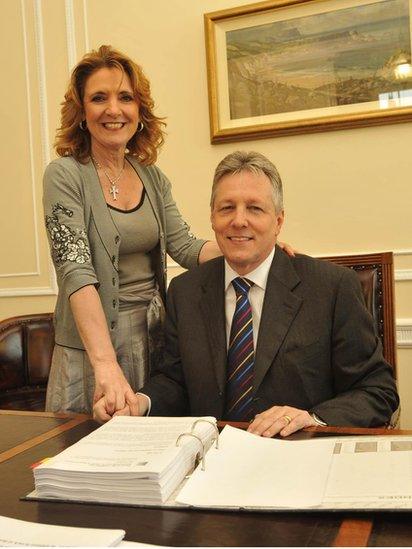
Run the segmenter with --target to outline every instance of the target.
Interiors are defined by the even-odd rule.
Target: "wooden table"
[[[33,490],[33,476],[30,465],[48,456],[53,456],[96,428],[97,424],[87,416],[28,412],[0,411],[0,515],[36,522],[70,526],[120,528],[126,530],[126,540],[169,546],[394,546],[412,546],[412,514],[403,512],[359,513],[323,512],[276,512],[272,513],[186,510],[168,510],[75,503],[22,501],[18,499]],[[307,429],[300,437],[321,436],[325,434],[412,434],[412,431],[399,431],[321,428]]]

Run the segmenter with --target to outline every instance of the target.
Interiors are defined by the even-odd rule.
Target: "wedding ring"
[[[283,418],[286,422],[286,425],[289,425],[291,423],[292,419],[290,416],[286,415],[284,415]]]

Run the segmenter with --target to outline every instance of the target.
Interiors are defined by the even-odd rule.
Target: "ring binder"
[[[64,451],[33,469],[36,490],[34,497],[76,501],[90,501],[114,504],[151,505],[170,505],[176,491],[197,466],[200,474],[205,472],[205,455],[209,448],[213,446],[216,439],[216,430],[213,424],[214,417],[206,417],[207,422],[195,423],[200,417],[148,417],[115,416],[111,421],[100,427]],[[195,432],[191,432],[195,426]]]
[[[202,466],[201,467],[202,471],[205,471],[205,449],[204,444],[201,438],[197,435],[193,433],[189,432],[184,432],[179,435],[176,441],[176,446],[179,446],[179,442],[182,437],[186,436],[190,436],[195,438],[200,442],[202,451],[200,458]],[[195,463],[195,466],[197,466],[197,463]],[[198,461],[197,458],[196,461]]]
[[[219,447],[219,431],[217,426],[216,423],[210,420],[202,418],[198,418],[192,425],[191,430],[192,434],[197,424],[201,422],[205,422],[209,424],[214,428],[216,436],[215,440],[212,440],[212,445],[215,441],[215,448],[218,449]]]

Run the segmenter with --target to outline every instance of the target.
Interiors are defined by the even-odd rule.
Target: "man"
[[[252,421],[248,430],[265,437],[280,433],[283,437],[309,425],[381,426],[388,423],[399,402],[390,366],[383,360],[380,343],[374,332],[372,319],[367,310],[356,274],[348,269],[302,255],[290,258],[275,244],[284,220],[281,179],[274,165],[259,153],[236,152],[227,156],[216,168],[211,197],[211,223],[224,257],[210,261],[172,280],[168,294],[166,329],[166,349],[164,363],[138,394],[140,413],[158,415],[212,415],[220,419]],[[100,400],[95,407],[95,416],[101,420],[109,419]]]

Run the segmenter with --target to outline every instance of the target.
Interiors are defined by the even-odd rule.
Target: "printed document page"
[[[324,501],[322,508],[412,508],[412,437],[387,435],[378,437],[341,437],[335,440],[334,453]]]
[[[179,452],[176,443],[178,436],[185,431],[190,431],[192,424],[197,418],[124,417],[116,416],[107,423],[51,459],[40,465],[35,470],[37,475],[43,469],[50,471],[54,469],[63,469],[68,471],[97,472],[140,472],[145,476],[149,473],[161,473]],[[196,433],[202,433],[202,424],[197,424]],[[215,418],[205,418],[215,423]]]
[[[125,535],[125,530],[120,530],[85,528],[77,528],[34,523],[0,516],[0,546],[29,546],[34,547],[39,546],[72,547],[106,547],[118,545]]]
[[[334,440],[323,438],[301,441],[272,439],[260,437],[226,425],[219,438],[219,449],[211,448],[206,457],[206,470],[202,471],[198,466],[176,499],[177,502],[200,507],[253,508],[307,508],[317,506],[322,503],[334,449]]]

